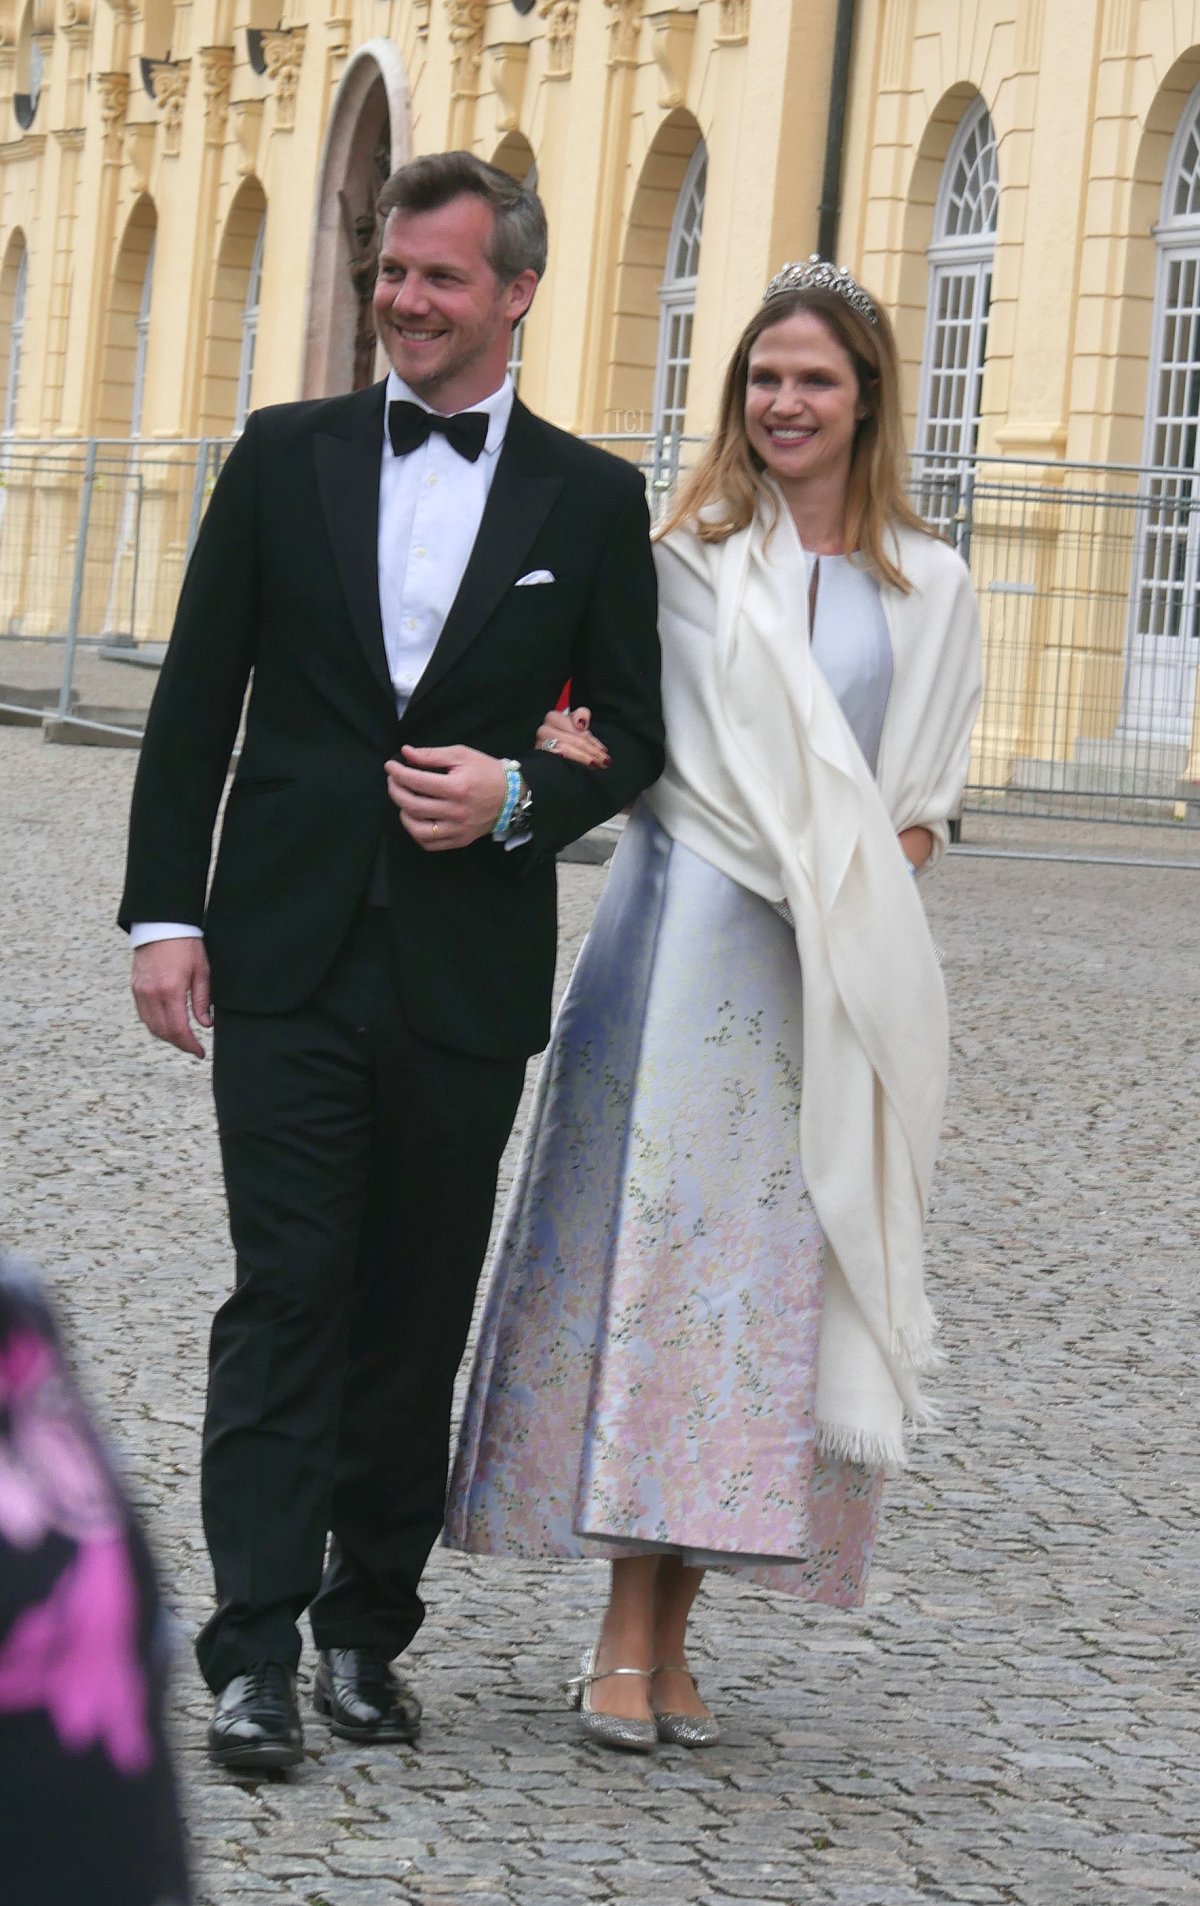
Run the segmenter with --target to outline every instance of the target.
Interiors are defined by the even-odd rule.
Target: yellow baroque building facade
[[[161,639],[218,453],[254,405],[352,388],[378,374],[368,308],[372,198],[385,173],[410,154],[463,145],[537,185],[551,221],[551,265],[513,355],[522,396],[545,416],[645,459],[664,483],[711,420],[725,355],[774,268],[825,243],[887,304],[897,322],[916,484],[928,511],[969,555],[983,603],[989,687],[972,776],[978,787],[1070,786],[1132,740],[1180,787],[1200,780],[1200,517],[1200,0],[505,0],[26,0],[0,0],[0,630],[32,640],[61,628]],[[84,445],[99,442],[94,473],[126,445],[121,478],[95,484],[85,563],[75,564]]]

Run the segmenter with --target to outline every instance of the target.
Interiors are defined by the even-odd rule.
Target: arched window
[[[1144,461],[1155,470],[1146,483],[1150,502],[1140,543],[1133,602],[1123,715],[1123,728],[1165,742],[1186,741],[1191,730],[1197,666],[1200,655],[1200,375],[1200,90],[1197,86],[1184,110],[1167,165],[1157,238],[1158,256],[1153,354],[1148,391]]]
[[[663,445],[663,455],[668,467],[677,466],[685,417],[706,187],[707,153],[702,140],[693,154],[682,183],[667,248],[666,272],[659,292],[659,328],[653,412],[654,433]]]
[[[6,265],[2,290],[3,304],[8,306],[8,344],[0,434],[6,437],[13,435],[16,422],[25,317],[28,253],[24,244],[20,243]]]
[[[239,435],[244,428],[250,407],[259,318],[261,278],[266,219],[264,213],[259,222],[248,274],[245,300],[242,312],[241,347],[235,407],[234,429]]]
[[[972,456],[977,442],[991,290],[999,189],[995,135],[990,117],[981,99],[965,113],[945,161],[935,214],[934,237],[928,249],[929,287],[916,446],[918,454],[938,460],[924,472],[933,492],[941,488],[938,478],[957,479],[952,459]]]

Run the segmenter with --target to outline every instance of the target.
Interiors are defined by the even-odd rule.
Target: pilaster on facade
[[[610,10],[608,62],[610,66],[635,66],[638,61],[638,44],[642,14],[642,0],[604,0],[605,6]]]
[[[224,142],[229,111],[233,64],[233,48],[226,45],[210,45],[200,49],[199,56],[201,80],[204,100],[205,143],[210,146],[220,147]]]
[[[579,0],[539,0],[539,13],[547,24],[548,57],[547,74],[553,78],[565,78],[571,75]]]
[[[181,149],[183,120],[188,86],[190,64],[187,60],[171,61],[146,61],[145,67],[151,94],[159,114],[162,130],[162,150],[165,157],[177,157]]]
[[[353,17],[346,9],[345,0],[339,6],[336,1],[325,21],[326,40],[325,53],[327,94],[331,96],[335,92],[350,52],[353,34]]]
[[[1134,0],[1106,0],[1104,11],[1102,50],[1106,55],[1123,54],[1129,50],[1131,29],[1136,9]]]
[[[291,131],[295,124],[297,98],[307,30],[303,25],[263,33],[261,42],[266,74],[272,86],[274,105],[274,125],[276,130]]]

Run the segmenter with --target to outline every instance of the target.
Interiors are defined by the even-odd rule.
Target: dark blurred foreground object
[[[146,1545],[94,1431],[66,1363],[48,1306],[27,1275],[0,1259],[0,1895],[8,1906],[181,1906],[190,1900],[174,1783],[162,1732],[166,1653],[161,1607]]]

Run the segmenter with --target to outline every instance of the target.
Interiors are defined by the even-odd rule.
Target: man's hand
[[[199,1026],[207,1028],[212,1026],[210,970],[202,938],[195,937],[151,941],[133,953],[131,987],[139,1017],[151,1034],[198,1058],[205,1057],[205,1049],[193,1032],[188,1010]]]
[[[506,774],[500,759],[462,745],[432,748],[405,746],[401,749],[402,761],[390,760],[385,764],[389,796],[398,809],[403,827],[418,845],[430,852],[461,848],[491,832],[499,817],[506,795]]]

